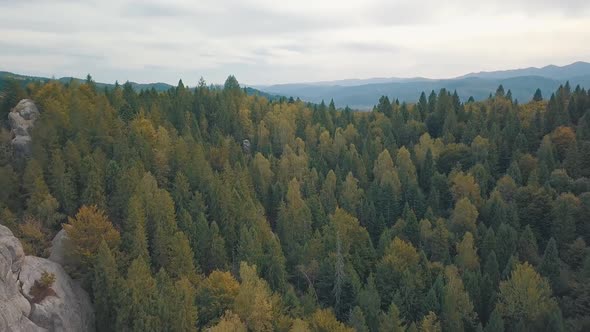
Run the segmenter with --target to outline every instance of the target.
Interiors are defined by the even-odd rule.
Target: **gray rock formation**
[[[13,148],[17,157],[25,157],[31,155],[31,130],[33,127],[40,114],[36,106],[32,100],[28,99],[23,99],[12,109],[8,116],[11,131],[14,136],[12,143]]]
[[[94,331],[94,314],[92,305],[88,295],[77,283],[70,278],[60,265],[50,260],[33,256],[25,256],[21,245],[8,228],[0,225],[0,331]],[[31,288],[44,271],[55,274],[55,281],[52,287],[56,296],[47,296],[38,303],[32,303]]]
[[[8,228],[0,225],[0,331],[43,331],[28,319],[31,312],[31,306],[28,300],[22,295],[18,278],[18,274],[23,264],[25,256],[21,244],[12,234]]]
[[[67,265],[69,262],[66,256],[66,250],[65,248],[67,239],[67,235],[64,229],[61,229],[56,235],[52,241],[52,244],[50,256],[47,258],[50,260],[61,265],[62,267]]]
[[[250,152],[251,143],[250,142],[248,139],[244,139],[242,143],[242,148],[244,153],[249,154]]]

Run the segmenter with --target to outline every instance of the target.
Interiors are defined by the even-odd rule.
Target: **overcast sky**
[[[123,81],[176,83],[180,77],[186,84],[194,85],[202,75],[208,83],[222,83],[229,74],[234,74],[241,83],[262,84],[376,77],[415,77],[448,78],[475,71],[505,69],[552,64],[563,65],[576,61],[590,61],[590,0],[505,0],[484,2],[469,0],[362,0],[358,1],[320,0],[279,1],[275,0],[198,0],[138,1],[108,0],[93,1],[75,0],[0,0],[0,70],[32,75],[84,77],[88,73],[101,82]]]

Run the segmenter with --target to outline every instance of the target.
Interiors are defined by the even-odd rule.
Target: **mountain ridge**
[[[348,106],[359,109],[370,109],[381,95],[386,95],[392,99],[409,102],[416,102],[422,92],[438,91],[443,88],[452,91],[456,90],[462,101],[472,97],[477,100],[482,100],[493,94],[499,85],[503,85],[506,91],[510,89],[514,98],[525,102],[532,98],[538,87],[546,98],[560,85],[568,81],[573,86],[579,85],[585,87],[590,87],[590,63],[579,61],[565,66],[550,65],[540,68],[533,67],[501,71],[472,73],[457,77],[444,79],[410,78],[405,79],[397,78],[391,82],[350,85],[346,86],[308,83],[296,83],[257,87],[264,92],[296,97],[316,103],[333,99],[338,107]]]
[[[506,91],[510,89],[514,98],[525,102],[531,99],[536,89],[540,89],[544,96],[548,97],[560,85],[568,81],[574,86],[590,87],[590,62],[578,61],[564,66],[548,65],[540,68],[534,67],[494,71],[487,71],[475,72],[452,78],[440,79],[433,79],[421,77],[402,78],[398,77],[378,77],[363,79],[356,78],[330,81],[324,81],[301,83],[290,83],[270,85],[243,85],[248,94],[254,94],[266,97],[271,100],[282,96],[298,98],[312,103],[333,100],[338,107],[349,106],[356,109],[364,110],[373,108],[375,100],[384,95],[394,99],[407,102],[416,102],[422,92],[438,91],[444,88],[451,91],[456,91],[461,99],[465,101],[471,97],[477,100],[482,100],[493,94],[499,85],[503,85]],[[2,86],[2,80],[9,78],[20,80],[25,84],[30,81],[49,81],[51,78],[15,74],[7,71],[0,71],[0,90]],[[166,91],[175,86],[163,82],[150,83],[140,83],[130,82],[136,91],[144,90],[153,88],[157,91]],[[56,80],[66,84],[72,80],[83,83],[84,79],[69,77],[63,77]],[[114,88],[114,84],[96,82],[99,88]]]

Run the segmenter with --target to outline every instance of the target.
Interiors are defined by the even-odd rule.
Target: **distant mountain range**
[[[511,90],[513,97],[523,103],[531,100],[537,88],[541,89],[544,97],[548,98],[559,86],[567,81],[573,86],[579,85],[590,89],[590,63],[584,62],[576,62],[562,67],[551,65],[540,68],[531,68],[485,72],[471,73],[451,79],[431,79],[419,77],[411,78],[380,78],[356,79],[272,85],[268,86],[256,85],[245,87],[245,91],[251,95],[260,95],[270,99],[275,99],[281,96],[298,98],[313,103],[320,103],[323,99],[327,104],[332,98],[338,107],[350,106],[351,108],[364,110],[372,108],[381,96],[386,95],[392,100],[397,99],[408,102],[417,102],[422,91],[428,94],[433,90],[437,92],[443,88],[452,91],[457,91],[460,98],[465,101],[471,96],[478,100],[482,100],[494,93],[500,84],[507,90]],[[48,82],[51,78],[28,76],[0,71],[0,90],[8,78],[19,80],[24,84],[34,81]],[[134,89],[138,91],[153,88],[158,91],[166,91],[174,86],[164,83],[151,83],[143,84],[130,82]],[[73,80],[83,83],[84,79],[67,77],[57,79],[65,84]],[[111,88],[115,84],[96,83],[99,88]]]
[[[342,107],[347,105],[353,108],[364,109],[370,109],[382,95],[387,95],[391,99],[399,99],[400,101],[413,102],[417,101],[422,91],[429,93],[433,90],[438,92],[442,87],[452,91],[456,90],[459,96],[464,100],[473,97],[477,100],[486,99],[501,83],[505,90],[511,89],[513,97],[522,102],[529,101],[538,87],[544,96],[549,97],[559,85],[569,81],[572,86],[580,85],[584,87],[590,87],[590,63],[582,62],[576,62],[562,67],[552,65],[541,68],[529,68],[499,71],[473,73],[450,79],[406,78],[383,78],[357,79],[304,83],[285,84],[266,86],[255,86],[255,88],[271,94],[298,97],[304,100],[317,103],[334,99],[336,105]]]

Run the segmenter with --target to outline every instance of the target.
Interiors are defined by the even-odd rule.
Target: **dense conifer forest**
[[[382,97],[370,113],[284,98],[271,101],[247,94],[231,75],[222,87],[208,87],[203,80],[195,89],[182,84],[163,93],[152,90],[135,91],[130,84],[101,89],[89,78],[86,82],[6,84],[0,102],[0,221],[20,238],[29,254],[44,256],[54,235],[63,228],[68,234],[71,262],[66,268],[92,296],[98,331],[494,331],[590,331],[590,121],[590,93],[579,87],[562,86],[550,96],[535,95],[522,104],[501,87],[488,100],[462,102],[453,91],[423,93],[417,102],[408,104]],[[8,113],[23,97],[33,99],[41,113],[32,132],[31,157],[17,159],[11,150]]]

